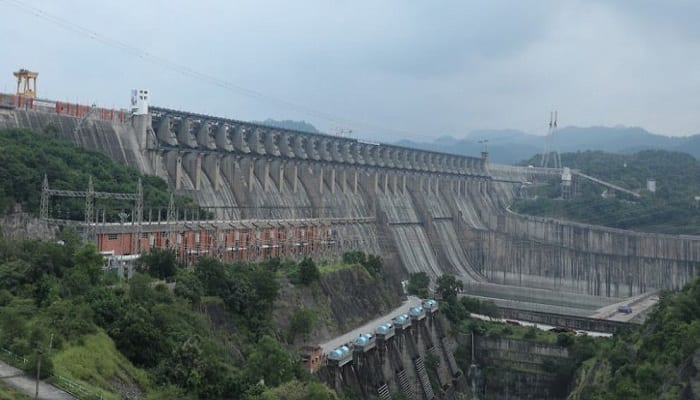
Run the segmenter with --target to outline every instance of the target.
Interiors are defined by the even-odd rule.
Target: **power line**
[[[191,78],[200,80],[223,89],[251,98],[277,104],[296,111],[328,121],[361,126],[374,130],[387,131],[397,134],[407,135],[417,137],[422,136],[412,132],[389,128],[362,121],[350,119],[337,115],[318,110],[266,94],[196,70],[182,64],[166,59],[129,44],[98,33],[68,20],[46,12],[40,8],[28,4],[19,0],[0,0],[38,18],[46,21],[72,32],[86,37],[104,45],[121,50],[131,55],[153,64],[161,66]]]

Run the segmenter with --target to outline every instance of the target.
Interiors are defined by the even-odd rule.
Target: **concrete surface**
[[[408,313],[409,308],[421,305],[421,299],[410,295],[407,300],[402,303],[403,304],[390,312],[367,323],[362,326],[322,344],[321,345],[324,353],[327,353],[338,347],[355,339],[362,333],[370,332],[374,333],[374,330],[380,325],[388,321],[399,314]]]
[[[22,371],[4,362],[0,361],[0,380],[12,387],[20,391],[25,393],[33,398],[35,394],[36,380],[28,376]],[[44,400],[76,400],[76,398],[62,390],[42,381],[39,385],[39,399]]]
[[[608,320],[628,322],[639,316],[647,311],[659,301],[659,291],[653,291],[655,292],[646,293],[626,299],[624,301],[600,308],[595,313],[590,316],[591,318],[610,319]],[[623,313],[618,311],[618,306],[629,305],[632,309],[632,313]]]

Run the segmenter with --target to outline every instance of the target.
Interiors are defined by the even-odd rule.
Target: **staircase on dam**
[[[401,370],[397,372],[397,377],[399,381],[399,385],[401,389],[401,392],[406,399],[411,399],[411,400],[415,399],[415,395],[409,380],[407,372],[405,369],[401,369]]]
[[[426,400],[432,400],[435,396],[425,368],[423,357],[419,356],[414,359],[414,364],[416,369],[416,373]]]
[[[370,333],[362,333],[351,342],[328,353],[328,375],[327,379],[330,384],[336,383],[335,389],[349,388],[370,397],[382,397],[389,393],[400,393],[406,398],[430,399],[437,398],[447,398],[447,393],[454,393],[461,375],[457,369],[456,364],[446,356],[446,351],[452,351],[453,344],[449,344],[450,338],[435,339],[441,336],[439,325],[436,321],[441,317],[438,311],[438,304],[433,300],[424,300],[421,306],[411,307],[408,314],[401,314],[391,320],[377,326],[374,336]],[[345,377],[339,386],[333,376],[345,376],[348,370],[354,371],[354,380]]]
[[[387,384],[383,384],[377,388],[378,398],[381,400],[391,400],[392,398]]]

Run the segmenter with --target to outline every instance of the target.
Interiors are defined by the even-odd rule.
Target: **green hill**
[[[558,179],[553,179],[549,187],[539,191],[537,199],[515,201],[512,207],[514,211],[526,214],[555,217],[625,229],[674,234],[700,234],[700,206],[694,196],[700,196],[700,162],[688,154],[658,150],[649,150],[627,155],[591,151],[562,154],[562,164],[577,169],[589,175],[641,193],[643,197],[638,201],[621,196],[614,198],[602,198],[603,188],[580,179],[577,184],[578,197],[564,201],[558,199],[561,194]],[[646,191],[646,182],[650,177],[656,180],[657,192],[651,193]],[[535,157],[522,163],[527,165],[538,161]]]
[[[642,400],[687,399],[697,399],[700,395],[700,377],[697,372],[700,365],[700,280],[695,280],[676,295],[665,294],[641,329],[615,335],[608,348],[598,352],[596,357],[585,362],[579,370],[576,385],[569,397],[570,400],[606,399],[617,400],[638,399]]]
[[[51,188],[70,190],[87,190],[89,177],[93,177],[95,190],[99,191],[135,193],[138,179],[142,180],[145,205],[152,207],[167,207],[169,199],[167,183],[160,177],[141,174],[138,170],[113,161],[105,154],[80,148],[69,142],[26,130],[18,129],[0,129],[0,213],[5,213],[16,204],[22,205],[23,209],[38,214],[43,178],[46,173]],[[50,211],[53,216],[69,219],[84,220],[84,199],[57,199]],[[122,208],[129,209],[134,206],[131,202],[109,201],[100,200],[100,205],[113,211],[106,218],[117,221],[117,210]],[[189,198],[178,196],[176,200],[178,207],[197,207]]]

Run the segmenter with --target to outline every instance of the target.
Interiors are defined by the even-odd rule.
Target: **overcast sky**
[[[127,108],[132,87],[152,90],[152,104],[246,120],[277,119],[303,119],[330,133],[337,127],[353,128],[357,136],[389,141],[401,137],[423,140],[443,135],[462,137],[471,130],[511,128],[543,134],[552,108],[560,111],[560,126],[622,125],[643,127],[656,133],[675,136],[700,133],[700,1],[590,1],[491,1],[330,0],[262,1],[174,1],[0,0],[0,89],[5,93],[15,90],[11,71],[23,67],[40,72],[38,89],[40,97]],[[264,94],[265,98],[246,96],[242,90],[227,89],[177,72],[166,65],[139,56],[52,23],[13,4],[31,6],[109,38],[240,87]]]

